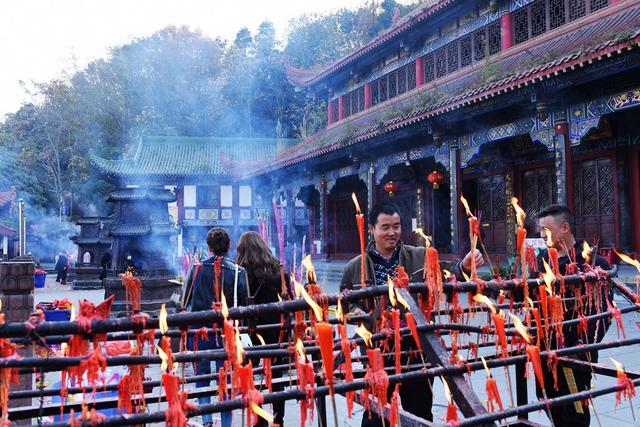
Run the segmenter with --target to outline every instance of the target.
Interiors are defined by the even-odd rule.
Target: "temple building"
[[[192,248],[196,247],[204,249],[207,231],[214,226],[225,228],[235,243],[241,233],[249,229],[256,230],[260,215],[266,216],[272,204],[271,197],[266,197],[254,187],[254,179],[235,179],[229,170],[245,167],[254,168],[263,161],[297,142],[293,140],[249,138],[177,137],[173,136],[161,137],[144,136],[140,138],[131,157],[123,160],[111,160],[92,155],[92,163],[115,182],[119,190],[111,195],[112,200],[116,195],[123,200],[131,198],[131,189],[138,188],[153,190],[168,189],[174,192],[176,199],[169,204],[169,211],[173,223],[180,230],[179,241],[173,241],[176,247]],[[139,211],[138,216],[146,214]]]
[[[272,180],[275,194],[304,203],[309,226],[302,229],[320,257],[339,259],[353,256],[359,249],[351,192],[355,192],[364,207],[389,196],[401,208],[404,242],[418,243],[414,230],[422,226],[441,252],[457,256],[468,248],[467,219],[459,200],[463,194],[480,220],[487,251],[503,262],[513,253],[515,218],[509,201],[515,195],[526,211],[528,235],[537,235],[533,218],[540,209],[553,202],[566,203],[575,213],[575,233],[599,244],[600,249],[614,246],[637,253],[640,247],[640,207],[640,108],[640,18],[640,0],[482,0],[472,1],[434,0],[425,2],[360,49],[325,66],[308,71],[287,66],[288,80],[327,105],[327,126],[304,141],[259,164],[234,171],[238,179]]]

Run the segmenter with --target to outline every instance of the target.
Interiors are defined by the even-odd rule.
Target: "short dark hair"
[[[573,216],[570,210],[566,205],[560,204],[552,204],[541,210],[537,217],[539,219],[544,217],[551,216],[556,220],[560,219],[568,223],[572,232],[573,232]]]
[[[373,226],[377,225],[377,220],[380,214],[392,215],[397,214],[400,216],[400,212],[398,207],[394,204],[390,202],[383,202],[373,206],[373,208],[369,211],[368,218],[369,224]]]
[[[209,230],[206,240],[209,249],[214,255],[218,256],[222,256],[227,254],[230,247],[230,240],[229,236],[225,230],[219,228],[216,228]]]

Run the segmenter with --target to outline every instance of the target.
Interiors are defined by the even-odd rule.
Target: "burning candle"
[[[612,358],[610,358],[616,367],[617,371],[617,385],[625,387],[616,391],[616,408],[621,402],[622,398],[628,399],[633,408],[631,401],[632,397],[636,395],[635,387],[632,381],[628,377],[624,369],[623,365]]]
[[[316,334],[320,349],[327,382],[330,387],[330,392],[333,393],[333,387],[334,381],[333,374],[334,370],[333,353],[333,330],[331,324],[324,322],[319,322],[315,324]]]
[[[526,329],[518,317],[510,313],[509,314],[514,323],[514,326],[516,330],[524,339],[527,343],[526,353],[529,361],[533,368],[535,376],[546,398],[546,393],[544,385],[544,380],[540,355],[540,348],[536,345],[531,345],[531,338]]]
[[[536,307],[535,309],[533,302],[527,297],[529,300],[529,306],[532,308],[530,309],[536,323],[537,334],[536,339],[536,345],[540,346],[540,343],[543,336],[544,338],[542,323],[539,311]]]
[[[487,394],[487,410],[492,413],[495,409],[496,403],[500,410],[504,409],[498,389],[497,384],[495,379],[493,379],[484,357],[481,357],[487,376],[485,385],[485,389]]]
[[[546,242],[550,263],[553,269],[553,273],[556,275],[560,275],[559,264],[559,257],[558,250],[554,246],[554,242],[551,231],[545,227],[544,230],[546,238]]]
[[[413,314],[409,312],[405,312],[405,318],[406,320],[412,336],[417,347],[420,352],[422,352],[421,346],[419,338],[415,321]]]
[[[472,297],[473,301],[483,303],[488,306],[492,313],[492,318],[494,325],[495,331],[498,336],[501,349],[501,357],[508,357],[508,342],[506,336],[505,329],[505,325],[506,319],[502,312],[498,312],[495,306],[491,300],[484,295],[477,294]]]
[[[451,393],[447,383],[443,377],[441,377],[441,381],[442,380],[446,398],[448,403],[447,408],[445,420],[447,424],[451,424],[456,425],[459,421],[456,405],[452,402]]]
[[[363,288],[366,287],[365,278],[366,265],[365,254],[365,245],[364,222],[364,216],[362,213],[355,193],[352,193],[352,198],[355,206],[356,212],[356,222],[358,230],[360,243],[361,261],[361,285]]]
[[[401,371],[401,347],[400,324],[400,311],[397,309],[392,309],[392,321],[394,333],[394,344],[395,366],[395,373],[400,375]]]

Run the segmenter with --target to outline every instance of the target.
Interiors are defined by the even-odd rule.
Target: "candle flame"
[[[529,297],[527,296],[526,298],[529,304],[529,307],[533,307],[534,305],[533,300]]]
[[[467,200],[461,193],[460,200],[464,207],[468,216],[468,217],[472,218],[475,216],[471,213]]]
[[[299,299],[301,296],[313,310],[317,320],[322,321],[323,320],[322,311],[321,307],[311,298],[303,286],[297,281],[292,274],[291,279],[294,283],[294,290]]]
[[[67,354],[67,350],[68,344],[66,343],[61,343],[61,347],[60,345],[61,350],[61,354],[62,356],[66,356]]]
[[[460,269],[460,271],[462,275],[465,280],[465,282],[469,282],[470,281],[470,277],[465,273],[463,269]]]
[[[587,242],[586,241],[583,241],[583,249],[581,254],[584,260],[588,263],[588,261],[590,257],[591,252],[591,248]]]
[[[315,269],[311,260],[311,256],[307,255],[301,262],[302,266],[306,269],[307,274],[306,275],[308,284],[309,283],[316,283],[316,278]]]
[[[452,275],[452,273],[445,269],[443,269],[442,272],[443,275],[446,280],[448,281]]]
[[[425,240],[426,247],[430,247],[431,245],[431,240],[429,236],[425,235],[422,228],[416,228],[415,233]]]
[[[0,312],[2,309],[2,299],[0,299]]]
[[[549,228],[545,227],[543,227],[543,230],[545,234],[546,244],[549,247],[553,247],[554,245],[552,234]]]
[[[520,319],[516,316],[509,312],[509,316],[510,316],[514,323],[514,326],[517,332],[524,338],[527,343],[531,344],[531,338],[527,331],[526,327],[524,325]]]
[[[75,321],[77,316],[76,317],[76,312],[75,307],[73,303],[71,303],[71,307],[70,320],[71,322]]]
[[[393,282],[390,277],[391,276],[387,275],[388,294],[389,296],[390,302],[393,307],[396,307],[397,303],[395,296],[395,291]]]
[[[225,292],[222,292],[220,293],[221,297],[221,306],[222,306],[221,310],[223,317],[224,321],[225,320],[228,318],[229,312],[228,307],[224,293]]]
[[[632,258],[628,255],[624,253],[619,252],[615,249],[614,248],[615,253],[625,262],[633,266],[637,269],[637,270],[640,275],[640,261]]]
[[[361,324],[354,330],[363,339],[365,343],[368,347],[372,347],[373,346],[372,337],[372,333],[366,329],[366,328],[363,323],[359,323]]]
[[[158,354],[161,359],[161,370],[163,371],[167,371],[168,367],[168,358],[167,354],[163,351],[161,347],[156,345],[157,350]]]
[[[523,209],[519,206],[517,197],[512,197],[511,202],[512,205],[516,212],[516,215],[518,226],[524,228],[524,224],[526,216],[526,214]]]
[[[623,364],[622,364],[613,358],[610,357],[610,359],[614,364],[618,372],[624,372],[624,368]]]
[[[361,211],[360,206],[358,202],[356,194],[353,191],[352,194],[352,199],[354,203],[357,215],[361,215]]]
[[[481,358],[481,359],[485,370],[487,374],[487,377],[490,378],[491,376],[491,374],[485,359],[482,355]]]
[[[306,354],[304,349],[304,345],[301,339],[299,338],[298,338],[295,345],[295,349],[298,354],[302,359],[306,360]]]
[[[169,328],[167,322],[167,313],[166,309],[165,304],[162,304],[160,312],[158,317],[159,327],[160,330],[163,335],[166,334]]]
[[[495,304],[486,296],[481,294],[477,294],[472,297],[473,301],[486,304],[492,312],[494,314],[498,313]]]
[[[274,419],[273,415],[269,413],[261,407],[254,402],[252,401],[250,404],[252,411],[265,420],[266,420],[269,425],[273,425]]]
[[[396,292],[396,297],[398,302],[408,311],[410,311],[410,307],[407,301],[403,298],[401,294]]]
[[[237,321],[236,319],[235,328],[235,334],[236,346],[237,350],[236,357],[238,364],[242,364],[242,363],[244,359],[244,353],[245,353],[240,334]]]
[[[543,259],[544,272],[542,274],[546,287],[547,292],[551,295],[553,294],[552,289],[553,291],[552,285],[555,280],[555,276],[549,265],[545,259]]]
[[[267,344],[266,343],[264,339],[261,334],[257,333],[255,334],[258,339],[263,346]]]
[[[451,392],[447,383],[445,379],[441,375],[441,381],[442,379],[443,386],[445,393],[445,395],[449,405],[453,403],[452,402]]]
[[[336,314],[337,319],[341,322],[345,321],[344,320],[344,315],[341,302],[341,299],[338,299]]]

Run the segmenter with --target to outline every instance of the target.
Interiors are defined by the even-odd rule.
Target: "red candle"
[[[352,193],[352,199],[354,203],[356,211],[356,217],[355,215],[358,230],[360,243],[361,261],[361,284],[363,288],[366,287],[365,278],[366,265],[365,254],[365,245],[364,222],[364,216],[361,212],[361,210],[355,193]]]
[[[225,320],[223,322],[224,344],[225,351],[227,352],[227,359],[234,365],[237,351],[235,332],[231,321]]]
[[[445,419],[446,423],[456,425],[459,421],[459,416],[458,418],[457,408],[455,404],[450,402],[447,406],[446,418]]]
[[[616,391],[616,407],[621,403],[621,399],[623,398],[631,400],[636,394],[635,388],[633,383],[628,377],[622,365],[618,362],[615,359],[611,358],[615,365],[617,369],[617,385],[625,387],[621,389]]]
[[[333,374],[334,370],[333,353],[333,330],[331,325],[325,322],[319,322],[315,324],[316,334],[320,349],[325,372],[326,380],[332,391],[334,382]]]
[[[489,413],[495,411],[495,404],[502,410],[504,409],[495,379],[488,377],[486,381],[485,387],[487,395],[487,404]]]
[[[395,373],[397,374],[401,373],[401,347],[400,324],[400,311],[396,309],[392,309],[392,321],[394,333],[394,343],[395,365]]]
[[[547,299],[547,292],[545,284],[540,284],[538,287],[540,302],[541,307],[542,311],[542,316],[544,320],[544,324],[545,332],[549,333],[548,332],[549,324],[549,312],[548,307],[549,307]]]
[[[505,323],[506,319],[498,313],[492,315],[493,320],[495,329],[497,334],[499,338],[499,342],[501,347],[501,357],[508,357],[508,344],[505,331]]]
[[[367,354],[369,361],[369,366],[365,378],[369,386],[369,392],[375,396],[378,402],[380,410],[387,404],[387,391],[389,383],[387,374],[384,369],[384,364],[381,352],[379,348],[367,349]]]
[[[349,383],[353,381],[354,377],[352,371],[351,348],[351,343],[348,338],[346,334],[346,325],[338,325],[339,330],[344,330],[340,332],[341,339],[340,341],[342,354],[343,354],[345,359],[343,367],[344,367],[345,382]],[[355,391],[346,392],[347,406],[347,411],[350,419],[352,414],[353,408],[353,403],[355,396]]]
[[[550,247],[548,249],[549,258],[552,265],[553,271],[555,275],[559,275],[560,274],[559,265],[559,258],[558,251],[556,248]]]
[[[528,358],[532,365],[534,372],[536,378],[541,388],[544,389],[544,380],[541,362],[540,355],[540,347],[533,345],[528,345],[526,351]]]
[[[541,318],[538,309],[532,307],[531,311],[532,313],[536,323],[537,333],[536,341],[538,346],[540,345],[540,341],[543,336],[543,332]]]
[[[420,352],[422,351],[420,342],[414,317],[412,313],[408,312],[405,313],[405,318],[407,322],[407,324],[411,332],[411,334],[417,347]]]

